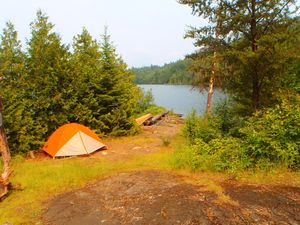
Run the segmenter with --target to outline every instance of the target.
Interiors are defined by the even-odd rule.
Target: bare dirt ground
[[[108,224],[147,224],[151,225],[162,224],[291,224],[300,224],[300,188],[296,187],[243,184],[233,180],[213,180],[217,188],[208,188],[205,180],[197,184],[187,181],[194,178],[169,172],[154,170],[143,170],[145,171],[126,172],[101,180],[82,189],[59,195],[51,199],[43,216],[43,224],[56,225],[85,225]],[[111,160],[118,160],[138,154],[147,154],[155,152],[162,144],[163,138],[172,138],[178,132],[183,121],[170,117],[152,127],[146,127],[141,134],[131,139],[106,140],[110,150],[98,153],[92,157],[105,157]]]
[[[110,160],[122,160],[133,156],[149,154],[157,152],[162,146],[163,142],[167,142],[174,138],[181,130],[184,124],[183,119],[178,117],[172,116],[166,116],[156,124],[152,126],[146,126],[142,127],[142,132],[138,135],[131,137],[117,138],[103,139],[104,143],[108,146],[108,150],[106,151],[95,152],[95,156],[98,157],[100,153],[102,158],[106,158]]]

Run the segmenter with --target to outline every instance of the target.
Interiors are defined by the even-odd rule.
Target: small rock
[[[134,150],[138,150],[143,148],[139,146],[138,146],[135,147],[131,149]]]

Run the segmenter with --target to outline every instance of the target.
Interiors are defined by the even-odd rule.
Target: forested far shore
[[[192,84],[193,74],[193,73],[188,70],[188,69],[192,62],[190,59],[182,59],[184,60],[179,60],[174,62],[168,63],[167,63],[162,66],[153,65],[139,68],[131,68],[132,72],[136,75],[135,79],[135,83],[140,84]]]

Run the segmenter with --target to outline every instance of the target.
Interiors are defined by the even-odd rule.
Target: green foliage
[[[24,137],[14,137],[20,143],[17,150],[23,152],[28,151],[28,147],[31,149],[39,149],[47,137],[61,124],[68,122],[68,115],[64,112],[63,107],[64,104],[67,100],[64,95],[64,91],[70,88],[68,80],[69,64],[68,65],[69,55],[68,48],[61,44],[61,40],[58,34],[53,31],[54,25],[48,21],[48,17],[40,11],[38,11],[36,20],[31,25],[31,37],[28,42],[28,51],[26,61],[26,69],[27,73],[24,75],[24,89],[25,95],[23,99],[27,101],[26,106],[27,114],[30,124],[24,124]]]
[[[191,60],[187,59],[183,60],[179,60],[173,63],[166,64],[163,66],[154,66],[138,68],[133,68],[132,70],[136,75],[135,82],[138,84],[191,84],[193,73],[189,72],[188,69],[189,65],[191,64]]]
[[[202,169],[203,170],[226,171],[233,172],[249,168],[270,169],[278,166],[293,169],[299,169],[300,161],[300,95],[295,93],[282,100],[282,102],[274,107],[259,111],[253,116],[243,120],[229,117],[234,110],[233,106],[226,107],[213,116],[208,118],[198,116],[194,111],[188,116],[184,130],[184,134],[189,142],[189,146],[175,152],[175,165],[194,170]]]
[[[239,116],[240,108],[244,108],[243,105],[239,104],[238,103],[233,101],[233,100],[229,98],[221,101],[213,108],[213,116],[209,120],[213,120],[215,124],[218,124],[218,127],[224,136],[228,136],[239,137],[241,136],[239,129],[243,126],[244,122],[243,118]]]
[[[189,57],[194,60],[190,67],[197,75],[194,81],[199,87],[206,88],[212,75],[211,70],[215,71],[214,78],[218,86],[227,91],[233,101],[219,104],[211,117],[201,118],[193,114],[186,120],[185,134],[191,145],[187,151],[190,168],[206,168],[216,170],[231,170],[256,167],[266,169],[279,165],[288,168],[299,168],[299,148],[300,144],[299,117],[299,64],[300,22],[296,14],[298,10],[297,1],[286,1],[282,0],[270,1],[230,1],[222,0],[218,1],[202,0],[179,0],[180,3],[190,6],[194,15],[200,16],[208,20],[209,24],[199,28],[192,28],[187,32],[186,37],[195,39],[195,46],[199,47],[199,51]]]
[[[166,109],[163,107],[155,105],[152,105],[149,107],[144,111],[143,112],[142,114],[149,114],[156,115],[161,113],[166,112]]]
[[[138,112],[143,112],[145,111],[150,107],[154,105],[154,97],[152,93],[152,90],[147,90],[149,91],[145,92],[142,90],[141,92],[141,96],[139,101],[138,104]]]
[[[299,167],[300,163],[300,96],[298,95],[284,100],[280,105],[276,105],[275,107],[258,112],[252,117],[247,122],[241,130],[245,137],[247,153],[254,161],[263,159],[270,164],[282,164],[288,167]]]
[[[25,94],[24,89],[24,74],[26,74],[25,65],[25,56],[21,50],[21,46],[20,42],[17,38],[17,34],[12,23],[8,22],[5,27],[1,36],[0,55],[0,76],[2,79],[0,82],[0,92],[3,97],[3,99],[5,110],[3,114],[6,127],[6,131],[8,136],[8,140],[13,149],[20,144],[19,138],[23,139],[30,139],[29,137],[25,137],[26,135],[25,123],[29,129],[31,128],[33,123],[32,119],[29,114],[28,108],[29,102],[24,99]],[[28,145],[24,143],[20,148],[22,151],[24,146],[28,147]]]
[[[219,86],[226,90],[235,97],[236,101],[244,105],[243,115],[249,115],[253,112],[258,109],[276,104],[276,92],[290,75],[288,72],[295,62],[299,61],[299,18],[295,18],[298,9],[296,0],[287,1],[283,0],[270,1],[272,0],[261,1],[257,0],[249,1],[235,1],[219,0],[215,1],[207,0],[179,0],[180,3],[190,6],[194,15],[206,18],[209,24],[199,28],[193,27],[187,32],[186,37],[195,39],[195,46],[199,47],[199,51],[191,56],[194,62],[192,66],[193,71],[197,74],[195,82],[200,86],[207,87],[212,69],[216,67],[214,77]]]
[[[250,165],[250,161],[243,147],[243,141],[237,138],[229,136],[227,130],[223,131],[222,128],[222,118],[214,117],[201,117],[196,114],[195,110],[188,115],[184,129],[184,133],[190,143],[188,147],[175,153],[175,158],[179,156],[183,160],[180,164],[177,159],[176,164],[180,167],[185,167],[194,170],[199,170],[228,171],[232,172],[246,168]]]
[[[140,89],[139,96],[139,100],[136,109],[135,113],[135,117],[137,118],[143,115],[148,114],[156,115],[160,113],[165,112],[166,110],[164,107],[158,106],[154,104],[154,97],[152,93],[152,90],[150,90],[146,92],[143,91],[145,90]]]
[[[192,145],[188,147],[178,150],[174,154],[175,161],[173,160],[174,165],[178,168],[187,168],[193,170],[195,170],[227,171],[232,173],[243,170],[247,168],[251,165],[251,161],[245,153],[245,151],[243,147],[243,143],[240,139],[231,137],[226,137],[222,138],[218,138],[214,139],[207,143],[200,139],[196,139]]]
[[[100,130],[106,133],[110,133],[114,135],[123,135],[127,133],[130,129],[134,127],[134,120],[128,119],[133,116],[135,112],[135,108],[137,107],[139,89],[133,82],[134,77],[133,73],[127,70],[127,66],[122,59],[116,53],[115,47],[110,43],[110,37],[105,30],[105,33],[102,38],[101,48],[102,50],[102,56],[100,60],[102,67],[101,66],[102,75],[102,79],[100,83],[104,88],[104,93],[103,98],[97,99],[104,102],[103,109],[100,113],[99,119],[104,122],[107,127],[107,129]]]
[[[193,110],[187,117],[185,122],[185,126],[183,131],[189,142],[193,144],[195,143],[197,139],[201,139],[206,143],[210,142],[212,139],[221,137],[221,132],[219,129],[219,124],[214,120],[212,120],[206,117],[201,117],[197,114],[196,110]]]
[[[87,30],[83,29],[82,33],[74,38],[72,53],[68,46],[62,44],[60,36],[53,31],[54,25],[48,21],[48,17],[39,10],[36,19],[31,25],[31,36],[28,41],[27,52],[22,52],[20,43],[17,39],[17,33],[11,23],[7,23],[7,27],[2,32],[0,50],[0,77],[5,78],[0,80],[0,94],[4,96],[4,118],[9,144],[13,154],[25,152],[41,148],[45,141],[53,131],[64,123],[77,122],[90,127],[99,134],[122,135],[129,134],[136,131],[133,117],[139,100],[139,88],[133,83],[134,75],[128,70],[126,65],[116,51],[106,30],[100,43],[92,38]]]

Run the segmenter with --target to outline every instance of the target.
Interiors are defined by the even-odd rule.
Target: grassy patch
[[[42,206],[42,202],[55,194],[81,187],[87,182],[111,173],[114,168],[103,160],[86,158],[71,158],[67,159],[34,161],[30,160],[21,162],[19,157],[12,160],[12,166],[14,173],[11,178],[12,184],[20,184],[24,190],[20,191],[13,191],[0,205],[0,222],[1,224],[7,221],[14,224],[31,224],[37,219],[41,212]]]
[[[200,191],[209,191],[214,193],[218,196],[217,203],[223,203],[236,204],[224,192],[222,188],[219,184],[223,181],[232,178],[232,174],[212,172],[191,171],[189,166],[185,167],[181,162],[189,162],[189,152],[185,150],[186,143],[183,135],[179,135],[171,139],[166,147],[163,143],[159,148],[159,152],[154,154],[140,155],[118,161],[111,161],[103,159],[98,155],[87,157],[68,158],[62,159],[26,160],[22,157],[18,156],[14,157],[12,161],[12,167],[14,172],[11,178],[12,183],[21,185],[24,189],[21,191],[13,191],[4,201],[0,203],[0,224],[7,222],[14,224],[38,224],[43,211],[49,198],[57,194],[77,189],[95,181],[120,172],[151,169],[163,170],[177,174],[182,175],[184,181],[200,187]],[[259,184],[300,186],[300,173],[294,173],[278,168],[277,170],[267,171],[244,171],[234,174],[236,181],[242,183],[254,183]],[[145,143],[145,139],[139,136],[135,137],[128,137],[128,140],[120,138],[120,142],[125,141],[129,141],[141,143]],[[174,152],[173,153],[173,149],[178,149]]]
[[[170,150],[162,148],[160,153],[144,156],[140,156],[124,161],[115,161],[113,162],[96,157],[80,158],[50,159],[38,160],[26,160],[21,157],[14,157],[12,161],[12,167],[14,172],[11,180],[13,184],[21,184],[23,191],[13,191],[4,201],[0,203],[0,224],[7,222],[14,224],[33,224],[38,222],[44,207],[44,203],[51,197],[57,194],[73,190],[94,182],[99,179],[122,171],[126,171],[146,169],[170,169],[168,158],[168,154],[165,154]]]
[[[135,116],[137,118],[146,114],[149,114],[156,115],[164,112],[167,111],[164,107],[155,105],[152,105],[150,106],[145,110],[143,112],[139,113]]]

